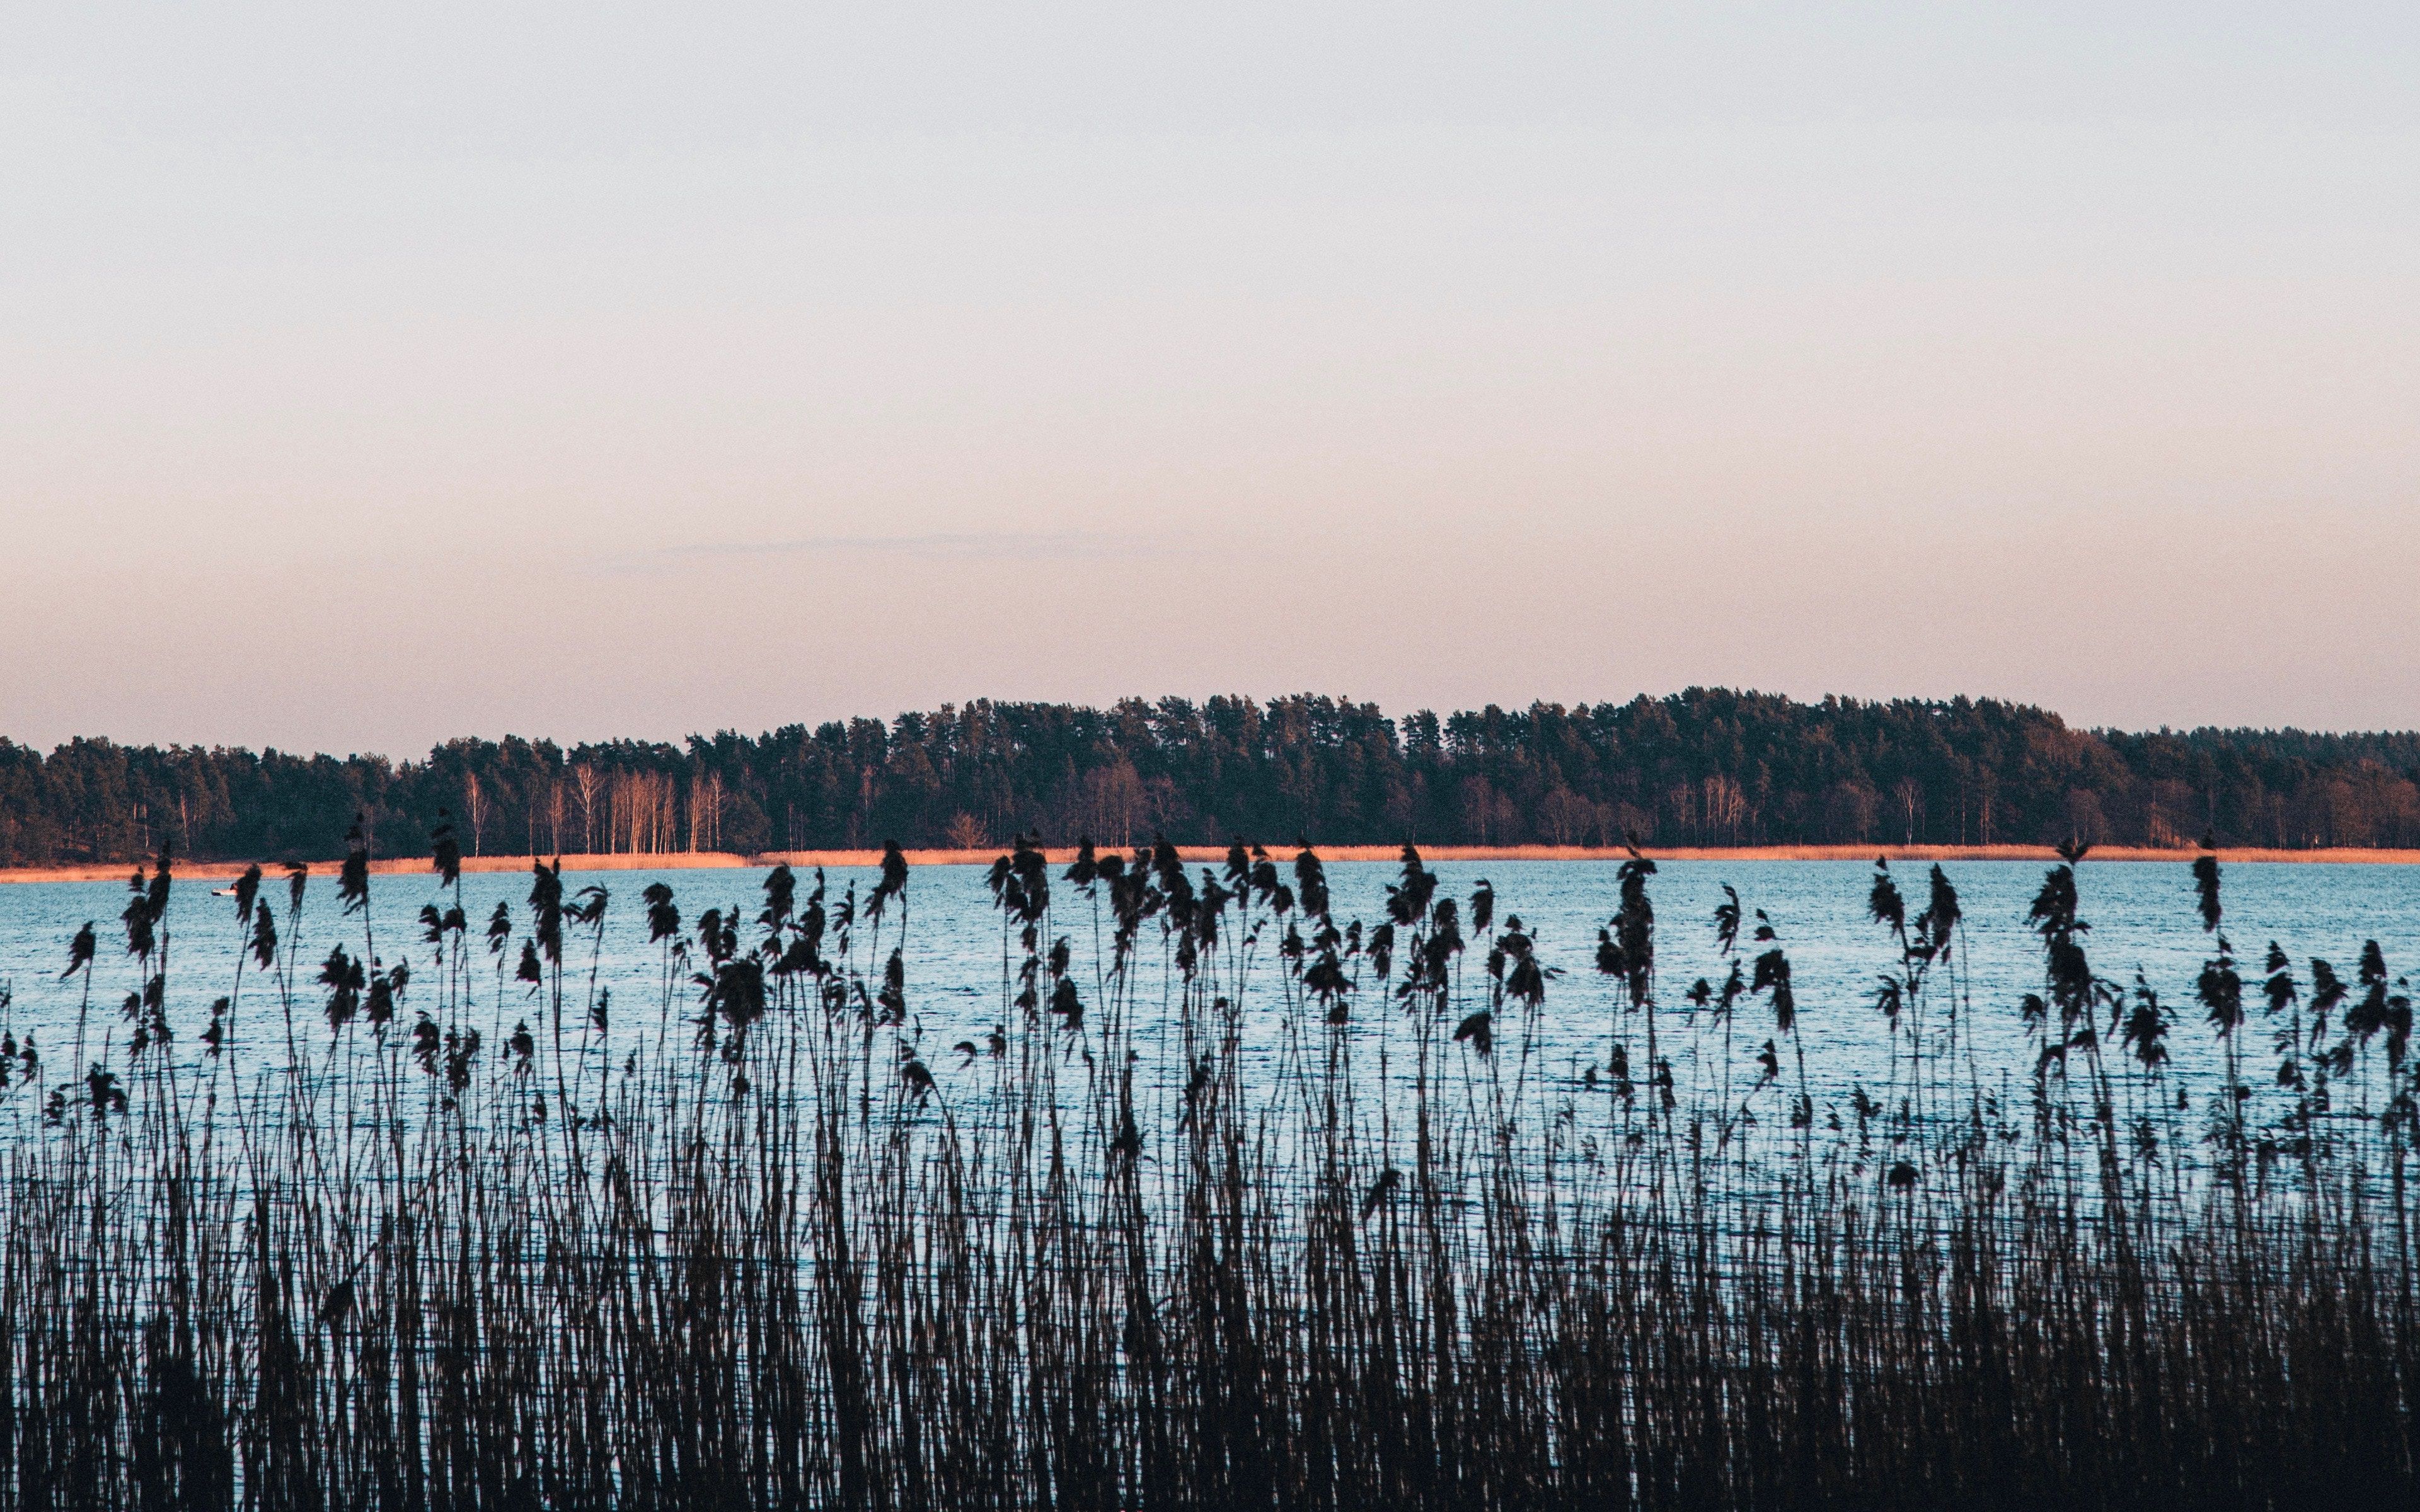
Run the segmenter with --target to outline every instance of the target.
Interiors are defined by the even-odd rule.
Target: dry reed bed
[[[2056,846],[1884,844],[1750,845],[1658,848],[1665,859],[1740,862],[1798,860],[1861,862],[1879,856],[1897,862],[2055,860]],[[749,853],[689,850],[570,853],[551,857],[569,872],[721,870],[786,865],[796,869],[871,868],[881,863],[884,850],[845,848]],[[2320,846],[2294,848],[2221,846],[2211,852],[2225,863],[2420,865],[2420,849],[2362,846]],[[1497,844],[1429,846],[1421,850],[1430,861],[1621,861],[1629,854],[1625,849],[1572,845]],[[126,870],[117,863],[77,863],[38,867],[0,868],[0,884],[117,881]],[[911,866],[990,865],[995,850],[908,848],[900,853]],[[2190,849],[2104,845],[2092,849],[2095,860],[2177,863],[2201,854]],[[461,857],[460,871],[474,873],[526,872],[546,856],[504,855]],[[1390,862],[1398,856],[1399,846],[1331,845],[1316,847],[1326,862]],[[190,880],[234,881],[257,862],[216,860],[182,863],[178,873]],[[371,875],[419,873],[428,868],[427,857],[386,857],[368,862]],[[1178,845],[1177,854],[1187,863],[1224,861],[1225,847]],[[1079,846],[1036,846],[1054,866],[1073,862]],[[338,863],[314,863],[326,871]]]
[[[908,862],[894,850],[863,895],[776,868],[757,915],[685,917],[660,884],[640,904],[663,973],[656,1003],[608,1003],[592,967],[610,903],[541,865],[520,910],[465,910],[455,846],[440,833],[441,896],[414,942],[371,934],[365,847],[341,864],[335,920],[255,870],[239,886],[235,979],[189,986],[172,971],[167,860],[134,878],[123,955],[85,933],[66,960],[86,1011],[66,1060],[41,1064],[13,1037],[0,1258],[0,1507],[474,1507],[2283,1506],[2412,1491],[2416,1295],[2405,1175],[2413,1137],[2409,994],[2376,954],[2348,970],[2239,960],[2225,939],[2216,861],[2196,869],[2211,954],[2193,1011],[2226,1049],[2223,1095],[2193,1102],[2164,1062],[2176,1010],[2092,969],[2073,855],[2050,867],[2034,912],[2044,970],[2024,1000],[2031,1063],[1978,1065],[1956,890],[1936,867],[1917,900],[1875,872],[1876,1000],[1893,1026],[1888,1082],[1839,1107],[1812,1097],[1784,942],[1735,898],[1683,983],[1641,857],[1621,867],[1591,984],[1551,978],[1492,893],[1450,898],[1408,849],[1384,920],[1332,919],[1320,858],[1235,850],[1198,870],[1171,846],[1054,862],[1021,843],[990,872],[1001,923],[998,1029],[949,1047],[921,1039]],[[1551,1014],[1593,1015],[1604,1050],[1585,1068],[1548,1065],[1537,1031]],[[1247,1005],[1279,1010],[1279,1074],[1247,1074]],[[602,1053],[608,1015],[651,1015],[644,1051]]]

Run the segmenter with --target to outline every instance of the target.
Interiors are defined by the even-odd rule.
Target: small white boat
[[[211,896],[219,898],[232,898],[238,896],[238,889],[233,887],[223,887],[212,889]]]

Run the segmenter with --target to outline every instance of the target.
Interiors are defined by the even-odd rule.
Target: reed
[[[371,933],[367,842],[348,848],[334,919],[314,918],[297,870],[281,913],[255,871],[236,888],[229,980],[189,984],[167,926],[171,858],[133,874],[121,964],[83,931],[54,990],[85,1004],[64,1060],[8,1032],[0,1220],[0,1507],[2273,1507],[2412,1497],[2420,1320],[2406,1176],[2414,1136],[2410,992],[2373,944],[2349,977],[2273,946],[2248,995],[2211,859],[2190,902],[2214,949],[2193,991],[2224,1054],[2224,1088],[2194,1107],[2167,1049],[2181,1028],[2149,981],[2125,991],[2090,963],[2081,846],[2049,871],[2031,915],[2043,952],[2025,1065],[1979,1059],[1957,888],[1935,866],[1915,916],[1885,864],[1868,897],[1891,1054],[1883,1086],[1828,1077],[1777,926],[1731,892],[1702,948],[1654,912],[1654,862],[1633,850],[1609,903],[1595,980],[1560,980],[1492,886],[1456,898],[1407,846],[1380,919],[1336,918],[1321,858],[1234,844],[1222,866],[1190,868],[1167,842],[1052,865],[1022,838],[991,869],[1001,959],[994,1026],[944,1048],[924,1040],[908,865],[894,845],[866,889],[774,867],[755,906],[685,911],[662,883],[640,900],[660,988],[637,1019],[599,983],[613,900],[544,865],[476,931],[450,822],[416,941]],[[1712,968],[1673,993],[1673,961]]]

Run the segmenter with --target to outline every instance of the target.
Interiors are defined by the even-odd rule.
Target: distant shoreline
[[[2057,853],[2046,845],[1765,845],[1761,846],[1652,848],[1648,855],[1663,860],[1806,861],[1870,861],[1879,856],[1894,861],[2054,861]],[[879,849],[826,849],[743,854],[717,852],[565,854],[559,857],[566,872],[767,868],[784,862],[795,868],[871,868],[882,858]],[[2420,849],[2222,847],[2217,854],[2224,863],[2420,864]],[[1621,849],[1598,847],[1422,845],[1419,853],[1429,861],[1619,860],[1629,853]],[[134,865],[126,862],[0,869],[0,884],[125,880]],[[2095,847],[2090,861],[2181,863],[2200,853],[2191,848]],[[904,853],[910,866],[988,865],[1005,847],[973,850],[908,849]],[[1402,853],[1399,845],[1312,846],[1326,862],[1393,862]],[[240,861],[179,862],[175,875],[196,881],[232,881],[251,863]],[[521,855],[464,857],[464,872],[486,873],[527,872],[538,858]],[[432,866],[426,856],[373,859],[369,871],[381,875],[427,873]],[[1218,864],[1228,854],[1224,846],[1179,845],[1179,856],[1188,863]],[[1044,853],[1055,866],[1073,860],[1075,847],[1047,846]],[[334,874],[340,863],[333,858],[309,863],[313,874]],[[1268,847],[1271,856],[1290,860],[1295,845]],[[285,863],[263,861],[263,872],[281,876]]]

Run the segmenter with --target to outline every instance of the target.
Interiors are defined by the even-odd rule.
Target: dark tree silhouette
[[[2322,734],[2296,731],[2087,732],[2038,708],[1986,700],[1802,702],[1753,692],[1694,688],[1664,699],[1386,717],[1374,705],[1325,697],[1128,700],[1106,708],[982,701],[899,717],[690,737],[685,744],[453,740],[417,761],[72,741],[46,754],[0,739],[0,865],[134,862],[168,846],[194,859],[342,858],[354,825],[382,856],[431,855],[449,875],[464,847],[486,854],[941,846],[977,831],[1070,845],[1084,835],[1124,845],[1157,833],[1179,844],[1223,844],[1233,836],[1300,835],[1327,844],[1578,843],[1604,847],[1869,842],[2242,844],[2284,847],[2420,845],[2420,733]]]

